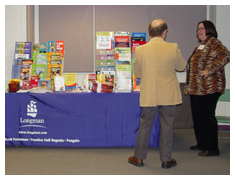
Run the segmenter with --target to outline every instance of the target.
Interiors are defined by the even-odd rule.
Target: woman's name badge
[[[205,45],[201,45],[197,48],[200,50],[204,49]]]

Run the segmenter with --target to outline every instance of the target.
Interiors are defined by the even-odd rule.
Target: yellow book
[[[75,73],[65,73],[65,85],[67,86],[76,85],[76,80],[77,74]]]

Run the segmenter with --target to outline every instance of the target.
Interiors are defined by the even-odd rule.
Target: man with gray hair
[[[149,143],[152,126],[157,112],[160,123],[160,159],[162,162],[162,168],[169,168],[178,164],[176,160],[172,158],[173,123],[175,118],[176,105],[182,103],[182,99],[179,82],[178,82],[175,70],[182,71],[186,68],[186,62],[183,58],[177,44],[165,42],[167,36],[168,30],[167,24],[162,19],[156,19],[150,23],[148,30],[151,39],[147,44],[137,47],[135,51],[135,57],[133,65],[134,69],[134,74],[139,78],[141,78],[140,93],[140,106],[142,110],[142,113],[140,117],[140,124],[136,143],[134,156],[129,157],[128,162],[137,166],[143,166],[143,159],[147,159],[147,154]]]

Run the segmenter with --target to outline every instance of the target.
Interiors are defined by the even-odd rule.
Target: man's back
[[[134,72],[136,76],[141,78],[140,106],[147,106],[166,105],[181,104],[182,100],[180,89],[175,70],[181,71],[185,69],[186,63],[181,54],[176,43],[169,43],[165,42],[161,37],[157,37],[151,39],[149,43],[143,45],[136,48],[134,66]]]

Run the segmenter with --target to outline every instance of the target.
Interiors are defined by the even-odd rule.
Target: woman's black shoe
[[[199,153],[198,152],[198,156],[219,156],[220,155],[219,150],[215,151],[203,151]]]
[[[193,150],[201,150],[203,149],[197,146],[191,146],[190,149]]]

